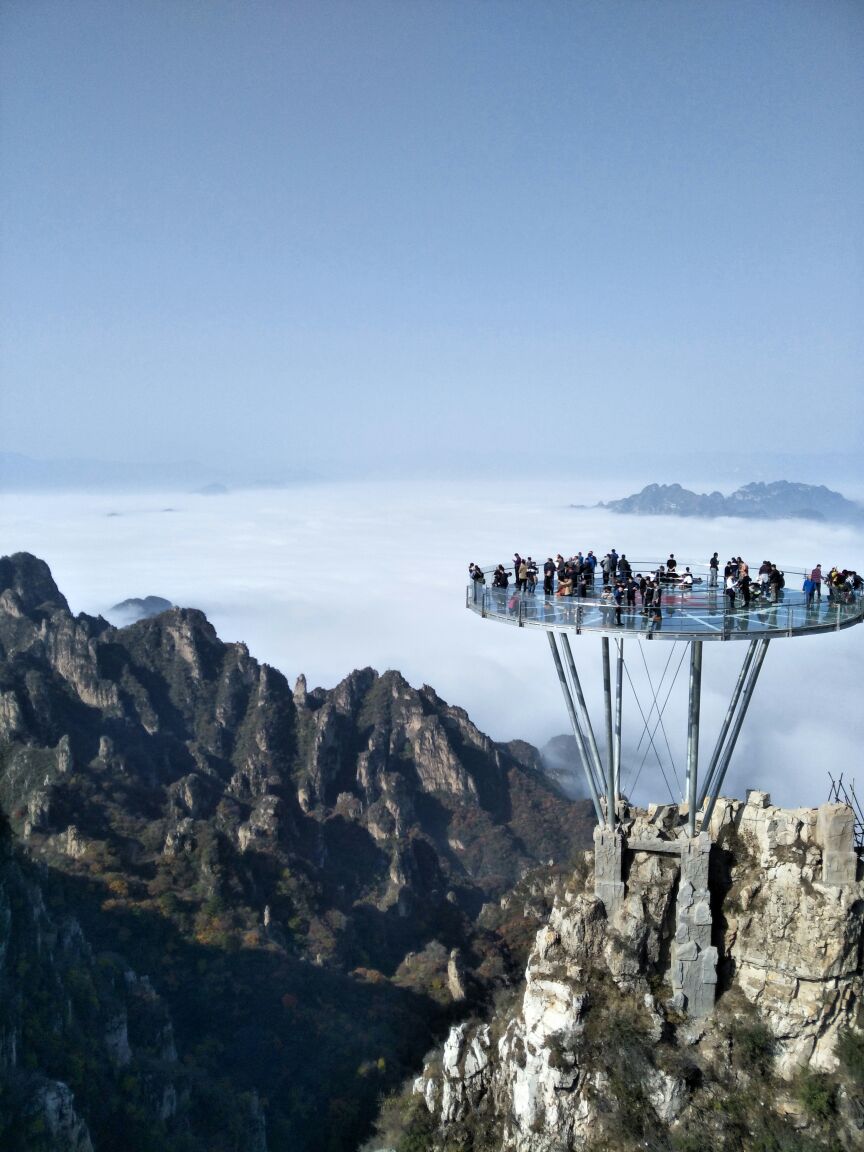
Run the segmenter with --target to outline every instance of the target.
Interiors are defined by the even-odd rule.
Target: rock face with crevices
[[[835,1051],[838,1037],[849,1025],[862,992],[862,950],[864,946],[864,887],[854,847],[852,811],[843,805],[827,804],[817,809],[786,810],[772,806],[764,793],[752,792],[748,803],[727,802],[716,826],[723,845],[725,828],[735,828],[750,853],[750,869],[722,907],[726,918],[725,945],[737,986],[755,1007],[778,1041],[778,1064],[785,1075],[803,1066],[830,1072],[836,1065]]]
[[[42,560],[20,553],[0,560],[0,802],[22,860],[50,870],[100,951],[149,977],[178,1022],[177,1051],[189,1078],[148,1079],[140,1111],[120,1092],[99,1094],[128,1106],[129,1143],[193,1152],[213,1146],[213,1130],[238,1128],[237,1147],[302,1150],[359,1143],[382,1092],[416,1068],[424,1050],[445,1032],[455,1003],[469,1005],[514,968],[506,935],[477,928],[476,914],[540,864],[566,862],[591,840],[587,810],[571,802],[543,775],[538,752],[523,744],[498,745],[428,686],[414,689],[398,672],[354,671],[333,689],[309,688],[301,675],[292,690],[282,672],[255,661],[244,644],[224,644],[201,611],[176,607],[123,628],[71,611]],[[97,1148],[112,1124],[71,1077],[83,1060],[72,1042],[44,1076],[73,1086],[74,1108]],[[99,1021],[98,1056],[124,1082],[132,1080],[137,1046],[118,1011]],[[43,1050],[17,1044],[20,1059],[43,1062]],[[72,1116],[61,1091],[51,1115]]]
[[[433,1123],[428,1148],[445,1149],[470,1141],[507,1152],[558,1152],[563,1149],[642,1147],[647,1136],[655,1148],[689,1147],[691,1137],[712,1148],[749,1148],[748,1139],[782,1140],[758,1147],[853,1149],[864,1147],[864,1094],[860,1067],[843,1055],[849,1037],[861,1036],[862,954],[864,947],[864,884],[853,841],[851,811],[839,804],[791,811],[774,807],[765,793],[751,792],[747,802],[722,801],[713,816],[710,884],[713,907],[713,944],[719,956],[720,995],[713,1011],[697,1021],[682,1012],[674,994],[675,935],[679,933],[680,859],[688,844],[675,808],[624,814],[631,844],[660,842],[660,851],[625,851],[624,893],[607,893],[609,906],[576,876],[557,894],[547,923],[538,931],[520,996],[510,1012],[453,1027],[440,1057],[429,1062],[413,1089]],[[817,1107],[806,1090],[816,1084],[829,1103]]]

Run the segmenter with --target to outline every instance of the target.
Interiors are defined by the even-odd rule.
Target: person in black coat
[[[549,595],[553,594],[554,580],[556,568],[555,563],[549,556],[543,566],[544,580],[544,594]]]

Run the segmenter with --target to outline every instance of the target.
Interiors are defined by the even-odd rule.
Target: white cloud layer
[[[451,703],[462,705],[481,728],[500,741],[521,737],[539,745],[569,727],[545,636],[481,620],[463,608],[467,563],[508,561],[516,548],[542,561],[549,554],[616,548],[632,558],[663,558],[672,550],[684,562],[737,553],[757,564],[766,556],[790,568],[835,563],[864,570],[862,539],[852,530],[802,522],[707,521],[629,517],[569,507],[619,494],[598,481],[567,483],[558,462],[545,481],[525,481],[516,465],[509,483],[319,485],[207,497],[176,493],[110,496],[75,493],[6,497],[0,505],[0,552],[31,551],[46,560],[73,610],[111,616],[111,605],[128,597],[155,594],[205,611],[224,640],[245,640],[254,656],[281,669],[291,679],[304,671],[311,685],[331,686],[355,667],[398,668],[413,684],[430,683]],[[828,772],[858,775],[864,725],[859,701],[863,628],[844,633],[772,642],[724,791],[741,795],[746,787],[764,788],[785,805],[818,803],[827,798]],[[704,645],[702,764],[706,764],[744,652],[743,644]],[[654,756],[645,757],[638,709],[627,687],[624,702],[624,780],[644,762],[635,796],[641,800],[669,798]],[[596,635],[574,639],[574,653],[600,730],[600,644]],[[685,659],[663,721],[680,775],[684,744],[687,663]],[[626,662],[647,711],[640,645],[627,644]],[[672,645],[641,645],[656,682]],[[678,664],[680,645],[669,666]]]

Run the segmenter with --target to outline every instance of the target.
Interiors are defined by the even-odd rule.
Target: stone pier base
[[[625,899],[622,865],[624,849],[680,856],[680,875],[675,918],[675,934],[672,944],[672,964],[671,979],[674,1005],[692,1017],[705,1017],[713,1008],[716,994],[718,951],[711,943],[712,921],[708,883],[711,840],[707,833],[671,841],[657,838],[627,837],[620,832],[597,826],[594,830],[594,892],[605,906],[607,917],[611,922],[623,907]]]
[[[713,1010],[716,992],[718,951],[711,943],[712,921],[709,887],[709,867],[711,840],[706,832],[696,837],[684,840],[681,845],[681,869],[676,911],[676,929],[672,950],[672,976],[673,998],[677,1006],[693,1017],[703,1017]]]
[[[595,894],[604,904],[608,918],[612,917],[624,898],[625,887],[622,877],[622,863],[624,839],[620,832],[597,826],[594,830],[594,852]]]

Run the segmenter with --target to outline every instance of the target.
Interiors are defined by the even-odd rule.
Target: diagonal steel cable
[[[648,743],[637,771],[635,769],[635,776],[627,789],[628,793],[634,791],[649,751],[653,749],[662,776],[670,796],[670,800],[674,803],[675,798],[665,772],[661,756],[652,737],[649,733]],[[648,721],[646,717],[631,677],[625,660],[624,668],[634,698],[645,726],[643,736],[648,729]]]
[[[652,679],[647,664],[642,646],[640,644],[640,653],[648,682],[653,695],[653,703],[645,722],[645,726],[636,747],[637,752],[641,746],[642,741],[648,730],[648,726],[660,691],[675,649],[675,642],[670,648],[666,663],[655,691]]]
[[[678,774],[668,737],[663,720],[663,713],[667,705],[687,652],[687,646],[686,643],[683,647],[681,658],[673,676],[670,682],[669,687],[662,705],[657,704],[660,691],[668,669],[672,654],[671,651],[655,693],[645,658],[644,651],[640,648],[641,653],[646,674],[654,696],[652,707],[649,711],[649,720],[646,724],[646,731],[648,730],[650,719],[655,707],[657,707],[658,719],[653,729],[649,734],[649,739],[653,744],[653,739],[656,734],[658,728],[662,728],[664,740],[668,754],[671,768],[679,794],[682,787]],[[648,754],[648,750],[646,747],[646,752],[641,763],[635,779],[632,786],[634,789],[640,775]]]

